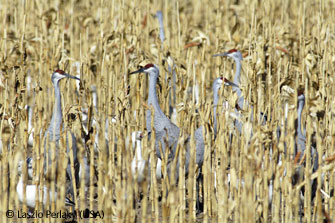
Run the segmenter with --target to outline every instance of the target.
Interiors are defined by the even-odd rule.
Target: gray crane
[[[212,88],[213,92],[213,106],[214,124],[214,134],[215,138],[217,134],[217,107],[219,99],[219,97],[218,92],[221,87],[223,82],[223,78],[221,77],[219,77],[214,80]]]
[[[58,153],[60,135],[61,131],[62,121],[61,95],[59,85],[60,80],[65,78],[69,78],[77,80],[81,80],[79,78],[70,75],[61,70],[57,69],[52,75],[51,79],[54,87],[55,95],[55,100],[52,117],[51,121],[47,130],[45,133],[45,137],[49,136],[48,137],[49,142],[56,142],[56,160],[58,160],[59,151]],[[75,167],[75,178],[77,184],[79,181],[79,163],[77,157],[77,150],[76,139],[73,133],[71,133],[73,154]],[[51,157],[50,148],[47,149],[47,145],[45,145],[45,157],[48,151],[48,161],[45,158],[44,169],[46,173],[46,163],[47,161],[50,167],[52,162]],[[68,180],[72,183],[72,178],[70,160],[66,170],[66,176]],[[67,153],[70,154],[70,148],[68,144],[68,138],[66,135],[66,143]],[[72,185],[68,191],[73,195],[74,193],[74,189]]]
[[[205,130],[204,126],[201,126],[195,131],[194,135],[196,150],[196,162],[199,167],[201,167],[203,163],[204,155],[205,144],[204,142]],[[216,78],[213,82],[212,88],[213,92],[213,111],[214,127],[213,125],[214,133],[214,138],[216,138],[217,132],[217,107],[219,99],[218,92],[223,82],[223,77],[218,77],[220,78]],[[189,143],[187,143],[187,147],[186,162],[185,161],[186,166],[186,170],[188,170],[188,166],[190,157],[190,152]],[[190,138],[189,136],[188,141]]]
[[[299,155],[297,154],[300,153],[300,157],[299,161],[301,161],[306,150],[306,133],[303,133],[301,127],[301,115],[304,107],[305,101],[305,97],[302,91],[298,91],[298,111],[296,134],[295,155]],[[312,172],[316,172],[318,168],[318,155],[317,151],[315,147],[311,146],[311,160],[307,160],[304,162],[312,162]],[[303,179],[303,166],[299,165],[301,166],[298,166],[293,176],[293,184],[295,184],[301,180]],[[317,188],[317,179],[313,179],[311,182],[311,201],[315,197]],[[304,195],[305,190],[304,186],[301,190],[302,194]],[[300,212],[302,212],[302,206],[303,204],[301,202],[300,207]],[[302,223],[302,218],[300,220]]]
[[[148,105],[153,107],[155,112],[154,117],[154,127],[156,135],[155,144],[156,152],[157,156],[161,159],[162,155],[159,148],[159,143],[161,143],[162,148],[162,152],[165,153],[165,148],[171,148],[171,152],[169,154],[168,159],[171,160],[174,158],[179,137],[180,129],[167,118],[161,109],[158,100],[156,89],[157,80],[159,75],[159,70],[157,66],[153,64],[147,64],[146,66],[136,71],[130,73],[130,75],[138,73],[145,73],[149,75],[149,84]],[[151,128],[151,112],[148,108],[147,112],[146,123],[147,130],[150,138]],[[168,143],[166,146],[166,142]]]
[[[303,93],[299,92],[298,93],[298,106],[297,113],[298,111],[297,124],[297,137],[296,152],[300,152],[303,156],[304,151],[305,153],[306,142],[306,138],[305,134],[302,133],[301,126],[301,115],[304,107],[305,101],[305,97]]]
[[[147,73],[149,76],[149,88],[148,105],[153,107],[155,111],[154,118],[154,128],[156,132],[156,152],[157,156],[161,159],[162,154],[160,154],[159,145],[159,141],[162,146],[162,152],[165,153],[166,146],[173,149],[172,150],[169,155],[169,159],[173,159],[175,155],[177,143],[179,137],[180,129],[167,118],[164,114],[159,105],[158,99],[156,91],[156,87],[157,79],[159,75],[159,70],[157,66],[153,64],[147,64],[146,66],[136,71],[130,73],[130,75],[138,73]],[[196,150],[196,164],[201,168],[204,158],[204,150],[205,146],[204,141],[204,127],[202,126],[196,130],[194,135]],[[217,128],[217,122],[216,115],[218,100],[218,92],[223,82],[223,78],[221,77],[214,80],[213,85],[214,111],[214,133],[216,136]],[[188,170],[190,158],[190,145],[191,144],[187,143],[185,166],[186,166],[185,173],[188,174]],[[151,114],[150,110],[147,110],[147,114],[146,123],[149,135],[151,131]],[[176,176],[177,181],[179,176],[177,170]],[[165,145],[165,141],[167,141],[169,145]],[[176,165],[179,166],[179,161]],[[190,137],[186,140],[189,141]]]
[[[176,104],[176,65],[174,62],[174,61],[169,52],[167,54],[167,61],[172,61],[172,62],[171,66],[168,62],[168,73],[172,74],[172,84],[171,82],[172,88],[172,95],[170,95],[169,100],[169,114],[171,118],[172,122],[176,123],[177,110],[173,106],[177,105]],[[156,13],[156,17],[159,23],[160,35],[161,45],[161,49],[165,48],[163,46],[165,40],[165,36],[163,19],[163,15],[162,11],[157,11]],[[165,75],[165,80],[168,80],[167,75]]]
[[[298,118],[297,133],[297,137],[296,152],[300,152],[303,155],[305,151],[306,147],[306,136],[302,133],[301,128],[301,118],[302,110],[304,109],[305,103],[305,96],[304,94],[300,94],[299,96],[298,94]]]
[[[238,112],[237,110],[242,109],[243,111],[244,107],[244,97],[240,88],[240,84],[241,70],[242,66],[241,62],[243,59],[243,57],[240,51],[235,49],[232,49],[228,51],[227,52],[213,55],[213,57],[220,56],[225,56],[234,59],[236,65],[236,69],[234,78],[233,82],[228,81],[230,80],[225,79],[225,84],[226,86],[230,86],[232,87],[232,91],[238,95],[238,97],[236,112]],[[267,116],[262,112],[260,112],[260,120],[262,120],[261,124],[265,124],[267,120]],[[242,123],[237,120],[235,122],[235,126],[238,130],[240,133],[242,129]],[[251,110],[251,114],[250,120],[253,121],[253,106],[250,106]]]
[[[196,151],[196,163],[200,169],[202,166],[204,158],[205,147],[205,143],[204,141],[206,128],[204,126],[201,126],[195,131],[194,135]],[[213,92],[213,113],[214,127],[213,125],[214,133],[214,137],[216,140],[217,130],[217,109],[219,98],[218,92],[222,85],[223,81],[223,77],[218,77],[220,78],[216,78],[213,82],[212,88]],[[200,201],[199,197],[200,197],[200,187],[199,183],[204,181],[203,180],[202,171],[200,171],[198,177],[197,176],[196,193],[197,200],[196,204],[197,210],[201,210],[203,205]],[[186,171],[184,172],[188,173],[189,164],[190,158],[190,145],[191,144],[187,143],[186,160],[185,159]],[[187,139],[190,140],[190,137]],[[178,173],[177,171],[177,175],[178,177]]]
[[[160,38],[162,45],[165,39],[164,28],[163,19],[163,15],[162,11],[157,11],[156,14],[156,16],[159,22],[160,30]]]
[[[243,59],[241,52],[235,49],[232,49],[228,51],[223,53],[213,55],[213,57],[222,56],[233,58],[236,64],[236,69],[234,78],[233,82],[231,82],[226,79],[225,80],[225,85],[233,86],[232,87],[232,91],[238,95],[238,103],[237,101],[238,108],[235,108],[235,112],[238,113],[238,109],[243,109],[244,105],[244,97],[241,90],[239,86],[240,84],[241,69],[242,67],[241,62]],[[242,123],[236,119],[234,124],[237,130],[241,133],[242,131]]]
[[[161,160],[161,156],[159,148],[159,141],[162,145],[162,150],[164,154],[166,146],[167,146],[173,149],[169,155],[169,159],[174,158],[176,148],[180,132],[179,128],[168,119],[160,108],[156,91],[156,87],[157,79],[159,75],[159,70],[157,66],[152,64],[147,64],[146,66],[136,71],[130,73],[129,75],[143,72],[149,74],[149,87],[148,106],[152,105],[155,111],[154,118],[154,128],[156,132],[156,154]],[[203,125],[195,131],[196,155],[196,162],[200,167],[203,161],[204,154]],[[213,83],[214,112],[214,132],[216,136],[217,129],[216,131],[217,126],[216,113],[218,101],[218,92],[223,82],[223,78],[221,77],[216,79]],[[146,123],[149,135],[151,131],[151,114],[150,110],[147,110],[147,116]],[[188,153],[186,156],[186,166],[188,166],[189,158],[189,149],[187,149]],[[165,139],[167,132],[168,140],[167,138],[168,145],[165,145]]]
[[[244,97],[242,96],[242,92],[240,88],[239,89],[240,83],[241,69],[242,67],[241,62],[243,59],[243,57],[240,51],[235,49],[232,49],[228,51],[223,53],[213,55],[213,57],[220,56],[224,56],[232,58],[235,61],[236,65],[236,69],[234,78],[232,88],[233,92],[237,93],[239,99],[238,100],[238,106],[242,109],[243,109],[244,101]]]
[[[297,130],[296,128],[297,133],[296,148],[296,155],[299,151],[300,155],[300,159],[302,158],[304,153],[305,153],[306,147],[306,134],[302,132],[301,127],[301,117],[302,111],[304,107],[305,101],[305,97],[303,93],[302,92],[298,92],[298,107]],[[311,154],[312,158],[314,161],[312,162],[313,168],[313,172],[315,172],[318,168],[318,154],[316,148],[315,149],[312,145],[311,150]]]

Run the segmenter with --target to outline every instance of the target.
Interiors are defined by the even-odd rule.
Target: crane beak
[[[215,54],[214,53],[213,57],[222,56],[228,56],[228,53],[226,51],[225,53]]]
[[[225,78],[224,79],[224,85],[227,86],[239,87],[239,86]]]
[[[136,73],[140,73],[144,72],[145,69],[144,68],[140,68],[139,70],[129,73],[129,75],[136,74]]]
[[[79,80],[80,82],[80,79],[79,78],[68,74],[64,74],[67,78],[76,79],[74,80]]]

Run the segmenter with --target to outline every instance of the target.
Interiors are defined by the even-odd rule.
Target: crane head
[[[232,58],[240,61],[243,60],[243,57],[240,51],[236,49],[232,49],[228,51],[223,53],[213,55],[213,57],[219,56],[223,56],[230,57]]]
[[[27,169],[29,178],[32,179],[33,177],[33,159],[30,157],[29,156],[26,160]],[[23,170],[22,171],[23,164],[21,159],[18,163],[18,170],[19,174],[21,174]]]
[[[149,64],[145,65],[145,66],[141,68],[136,71],[129,73],[130,75],[138,73],[142,73],[155,74],[159,74],[159,70],[157,66],[154,64]]]
[[[135,142],[137,140],[142,140],[144,136],[142,131],[136,131],[132,132],[132,141]]]
[[[137,140],[142,140],[143,138],[143,133],[140,131],[138,131],[137,134]]]
[[[136,141],[141,141],[143,138],[144,137],[142,132],[140,131],[135,131],[133,132],[132,133],[132,148],[135,149],[136,143]]]
[[[220,87],[222,85],[223,81],[223,77],[219,77],[215,79],[213,83],[213,87],[216,86]]]
[[[79,78],[68,74],[63,71],[64,70],[56,69],[58,70],[54,71],[51,78],[53,83],[57,83],[60,80],[64,78],[69,78],[73,79],[80,80]]]
[[[304,94],[304,90],[303,89],[299,89],[297,93],[298,93],[298,97],[299,96]]]

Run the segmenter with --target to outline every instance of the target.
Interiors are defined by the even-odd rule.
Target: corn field
[[[110,0],[90,1],[86,0],[54,1],[1,0],[0,8],[0,179],[0,222],[210,222],[333,222],[335,218],[335,201],[333,196],[335,184],[335,122],[331,121],[335,116],[335,2],[330,0],[306,1],[275,0],[261,1],[254,0],[200,1]],[[180,130],[176,155],[172,161],[164,154],[161,160],[161,177],[156,176],[157,160],[154,130],[149,134],[146,124],[147,110],[155,112],[148,102],[149,74],[128,75],[147,64],[156,64],[160,71],[156,88],[159,104],[163,112]],[[234,80],[235,61],[229,58],[212,56],[232,49],[238,49],[243,55],[240,87],[245,100],[243,109],[236,107],[238,97],[231,87],[224,84],[220,88],[217,109],[217,135],[213,134],[213,99],[212,84],[215,79]],[[57,70],[63,70],[70,75],[78,77],[80,81],[67,78],[59,82],[62,108],[62,129],[58,143],[45,136],[54,111],[55,95],[51,75]],[[306,149],[302,161],[296,152],[298,105],[299,92],[303,92],[306,102],[301,115],[301,128],[305,135]],[[88,161],[89,171],[81,171],[79,181],[66,179],[66,170],[69,161],[72,172],[75,168],[72,145],[76,145],[79,163],[82,168]],[[28,198],[19,199],[17,186],[21,176],[24,184],[36,188],[34,209],[28,208]],[[202,166],[196,164],[195,130],[200,126],[204,126],[204,158]],[[132,172],[132,162],[137,156],[135,146],[141,146],[145,167],[143,180],[138,180],[139,175]],[[73,207],[65,205],[68,183],[74,187]],[[43,162],[52,150],[50,172],[44,173]],[[43,188],[57,193],[54,199],[49,195],[46,204],[42,200]],[[312,146],[317,153],[318,168],[314,171],[311,162]],[[32,157],[32,179],[26,175],[28,168],[25,159]],[[187,155],[186,142],[190,145],[190,162],[187,172],[184,164]],[[80,213],[71,217],[54,216],[49,213]],[[243,124],[241,133],[235,128],[236,118]],[[142,140],[138,142],[132,135],[140,131]],[[32,193],[27,189],[23,189],[23,196]],[[268,119],[263,123],[260,113]],[[302,176],[298,179],[294,179],[297,172]]]

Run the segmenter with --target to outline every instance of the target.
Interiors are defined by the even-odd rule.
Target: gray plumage
[[[240,87],[240,81],[242,65],[241,62],[243,59],[243,57],[240,51],[235,49],[232,49],[227,52],[219,54],[213,55],[214,57],[219,56],[225,56],[234,59],[236,67],[234,68],[236,69],[235,74],[233,81],[234,82],[231,82],[226,79],[225,80],[225,85],[230,86],[232,87],[232,91],[237,94],[238,98],[237,104],[238,106],[239,107],[235,108],[235,112],[239,117],[239,109],[244,109],[244,96],[242,95],[242,91]],[[235,126],[237,130],[241,133],[243,124],[239,121],[235,119]],[[261,111],[260,116],[260,120],[262,120],[262,124],[265,124],[267,118]],[[253,121],[253,106],[250,105],[251,113],[250,121]]]
[[[156,134],[155,144],[157,156],[161,159],[162,155],[159,149],[159,144],[161,142],[163,154],[167,146],[171,149],[169,156],[169,160],[172,160],[174,158],[175,154],[180,131],[179,128],[168,119],[160,108],[156,91],[156,87],[157,79],[159,75],[159,70],[157,66],[152,64],[148,64],[143,68],[129,74],[133,74],[143,72],[149,74],[149,86],[148,105],[153,107],[155,112],[154,117],[154,127]],[[204,127],[202,126],[195,131],[194,137],[196,150],[196,164],[201,168],[204,158],[204,149],[205,145],[204,140]],[[218,101],[218,92],[223,82],[223,78],[217,78],[213,83],[214,112],[214,130],[216,135],[216,125],[217,127],[216,113]],[[190,145],[191,144],[187,143],[185,163],[186,169],[186,174],[188,173],[188,169],[190,158]],[[146,119],[147,123],[147,129],[150,134],[151,130],[151,111],[147,109],[147,115]],[[178,172],[175,177],[178,179]],[[169,143],[166,146],[166,140]],[[190,137],[186,140],[189,141]]]
[[[205,127],[201,126],[194,132],[194,136],[196,151],[196,158],[195,163],[199,166],[197,167],[201,168],[203,163],[204,157],[204,150],[205,146],[204,139],[204,128]],[[186,145],[187,149],[186,151],[185,164],[186,168],[185,170],[185,174],[188,174],[189,169],[190,157],[191,159],[190,152],[190,145],[189,141]],[[179,173],[177,170],[177,178],[178,180],[178,175]],[[190,137],[188,137],[188,142],[190,139]],[[179,167],[179,166],[180,165],[176,166]]]
[[[297,111],[298,115],[297,120],[297,144],[296,146],[297,152],[301,152],[302,155],[305,151],[305,147],[306,147],[305,143],[306,139],[305,135],[302,133],[301,126],[301,117],[302,111],[304,107],[305,102],[305,98],[303,94],[302,94],[298,96],[298,107]]]
[[[165,39],[164,29],[163,20],[163,15],[161,11],[157,11],[156,16],[159,22],[160,28],[160,39],[162,43],[162,45]]]
[[[200,126],[195,132],[194,135],[196,151],[196,161],[195,161],[199,168],[202,168],[202,165],[204,160],[205,144],[204,139],[206,131],[206,127],[205,129],[204,126]],[[213,92],[213,106],[214,134],[214,138],[216,138],[217,132],[217,107],[219,99],[218,91],[222,85],[223,81],[223,77],[218,77],[220,78],[216,78],[213,82],[212,88]],[[203,182],[202,178],[203,179],[201,171],[197,179],[196,187],[197,207],[198,209],[201,205],[200,204],[200,191],[199,186],[200,182]],[[185,173],[188,174],[189,169],[190,155],[191,150],[190,149],[190,145],[191,144],[187,143],[187,147],[185,163],[186,167]],[[178,174],[179,172],[177,170],[177,180],[178,178]],[[188,141],[190,138],[189,136]]]
[[[176,102],[176,72],[175,67],[177,66],[173,63],[171,67],[169,63],[168,64],[168,73],[172,74],[172,95],[169,96],[169,114],[171,118],[172,120],[173,118],[173,116],[176,115],[176,109],[172,106],[175,106]],[[165,36],[163,20],[163,15],[162,11],[157,11],[156,14],[156,18],[158,19],[160,31],[161,48],[163,49],[164,39],[165,41]],[[166,56],[171,59],[173,61],[173,60],[171,56],[170,55]],[[167,75],[165,75],[165,79],[167,82]]]
[[[301,117],[302,113],[305,103],[305,98],[304,94],[300,94],[298,97],[298,108],[297,127],[297,133],[296,148],[296,152],[300,152],[300,157],[301,159],[304,153],[305,153],[306,147],[306,133],[303,133],[301,127]],[[315,149],[312,145],[311,147],[311,156],[314,161],[312,164],[313,166],[313,172],[317,170],[318,168],[318,154],[316,148]]]
[[[56,161],[58,160],[59,152],[59,142],[61,130],[62,122],[62,114],[61,99],[61,95],[59,85],[59,81],[64,78],[70,78],[80,80],[79,78],[70,75],[61,70],[56,70],[52,75],[51,79],[54,87],[55,95],[55,101],[54,105],[52,118],[48,128],[45,133],[45,137],[49,136],[48,137],[49,142],[56,142],[56,152],[55,150]],[[75,171],[76,182],[80,181],[79,180],[78,170],[79,168],[79,163],[77,157],[77,152],[76,139],[73,133],[71,133],[73,154],[75,166]],[[44,170],[46,171],[46,161],[49,165],[49,169],[52,163],[50,149],[49,145],[45,145],[45,155],[46,157],[48,151],[48,161],[45,157]],[[70,160],[69,160],[66,172],[67,179],[72,183],[72,178]],[[67,153],[70,154],[70,150],[68,137],[66,133],[66,143]],[[69,190],[73,195],[74,189],[72,186]]]
[[[236,65],[236,69],[234,78],[233,82],[227,81],[227,79],[225,79],[225,85],[228,85],[232,87],[232,91],[238,95],[238,100],[237,104],[239,109],[243,109],[244,107],[244,97],[240,88],[240,83],[241,69],[242,67],[241,62],[243,59],[241,52],[235,49],[233,49],[223,53],[213,55],[214,57],[219,56],[225,56],[234,59]],[[241,133],[242,131],[242,123],[236,119],[234,124],[236,129]],[[235,113],[240,117],[239,112],[237,108],[235,108]]]
[[[198,167],[202,167],[203,162],[204,158],[205,143],[204,140],[205,134],[205,130],[204,126],[200,126],[195,132],[194,135],[196,151],[196,163]],[[224,78],[221,77],[214,79],[212,87],[213,91],[213,106],[214,132],[214,136],[216,139],[217,131],[217,107],[219,99],[218,92],[223,83],[223,79]],[[187,143],[187,150],[185,163],[186,167],[186,173],[188,173],[188,170],[190,158],[190,145],[191,144]],[[190,137],[187,139],[190,140]]]
[[[306,149],[306,133],[302,133],[301,126],[301,116],[302,112],[305,102],[305,96],[301,93],[298,92],[298,120],[296,132],[297,132],[297,137],[295,146],[295,150],[296,154],[295,153],[296,156],[298,152],[300,152],[299,163],[303,157],[304,154]],[[311,162],[312,168],[313,173],[317,171],[318,167],[318,153],[316,149],[312,145],[311,148],[311,160],[307,160],[303,162]],[[292,179],[293,186],[294,185],[304,179],[303,170],[303,165],[298,165]],[[310,199],[313,200],[313,199],[316,195],[317,188],[318,186],[317,179],[313,179],[312,181],[311,179],[311,195]],[[303,195],[305,191],[303,187],[301,191]],[[301,208],[300,211],[302,211]]]
[[[227,52],[213,55],[214,57],[219,56],[225,56],[234,59],[236,65],[236,69],[234,79],[232,83],[234,83],[235,84],[230,86],[232,86],[232,91],[238,94],[238,105],[242,110],[244,106],[244,97],[242,94],[242,92],[239,86],[240,86],[241,69],[242,67],[241,62],[243,59],[241,52],[235,49],[232,49]]]
[[[162,151],[165,155],[165,149],[170,147],[170,152],[167,159],[171,160],[174,158],[179,137],[180,129],[168,119],[160,108],[156,91],[156,87],[157,81],[159,74],[159,70],[157,66],[152,64],[148,64],[143,68],[129,74],[141,73],[141,72],[149,74],[149,88],[148,101],[148,105],[153,107],[155,112],[154,117],[154,129],[156,134],[155,141],[156,154],[161,160],[162,154],[160,153],[159,144],[161,144]],[[147,112],[146,123],[147,130],[150,135],[151,131],[152,131],[151,126],[151,112],[148,108]]]
[[[217,132],[217,107],[219,99],[218,92],[220,88],[221,87],[223,82],[223,78],[221,77],[214,80],[212,88],[213,92],[213,104],[214,126],[214,134],[216,138]]]

